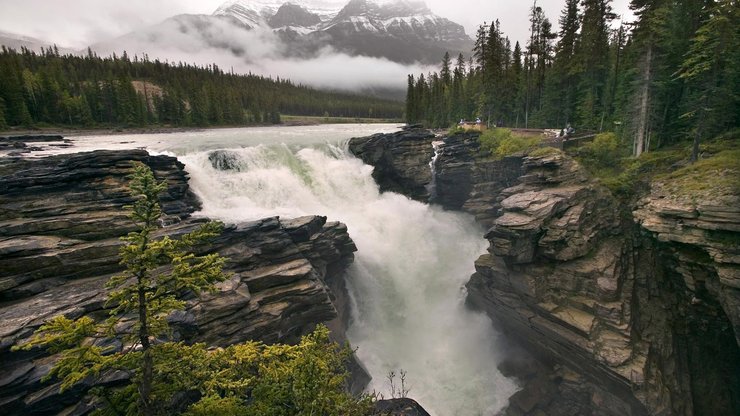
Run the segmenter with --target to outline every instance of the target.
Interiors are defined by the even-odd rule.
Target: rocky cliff
[[[738,244],[740,233],[737,194],[703,202],[700,194],[689,200],[668,199],[657,182],[636,208],[618,201],[571,158],[557,151],[541,152],[539,157],[515,156],[496,161],[479,157],[477,134],[460,134],[442,139],[436,166],[436,201],[447,208],[467,210],[489,229],[485,237],[490,241],[489,251],[476,262],[476,271],[468,284],[469,304],[487,312],[501,329],[540,360],[509,363],[508,372],[523,379],[524,389],[511,398],[507,415],[568,415],[581,414],[615,415],[692,415],[737,414],[740,410],[740,351],[738,347]],[[402,136],[373,138],[374,149],[392,154],[396,148],[417,149],[418,155],[406,155],[407,160],[418,158],[431,146],[431,137],[423,144],[417,131],[407,145]],[[425,179],[376,154],[376,172],[381,185],[389,176],[422,186]]]
[[[0,409],[7,414],[30,414],[85,413],[79,399],[89,385],[85,384],[59,395],[59,385],[39,381],[48,371],[53,360],[42,351],[10,352],[11,348],[29,337],[46,319],[59,314],[75,317],[86,314],[103,316],[104,282],[119,270],[118,253],[121,243],[118,238],[134,228],[123,207],[131,203],[126,186],[132,161],[142,161],[151,167],[158,178],[167,180],[169,187],[160,199],[166,217],[161,233],[174,236],[190,231],[202,221],[190,216],[198,207],[198,201],[189,189],[187,173],[174,157],[150,156],[144,151],[98,151],[36,159],[0,158],[0,357]],[[291,342],[320,323],[345,319],[342,274],[353,258],[356,249],[343,223],[327,222],[325,217],[305,217],[294,219],[269,218],[249,223],[227,224],[223,233],[209,248],[229,258],[226,269],[233,277],[219,285],[217,293],[189,300],[187,310],[170,316],[177,339],[223,345],[255,339],[271,342]],[[334,322],[335,333],[341,340],[343,325]],[[358,377],[354,389],[362,388],[367,381]]]
[[[435,134],[421,128],[409,128],[397,133],[387,134],[379,134],[362,138],[353,138],[349,143],[349,150],[367,164],[374,166],[373,176],[382,191],[391,191],[404,194],[416,200],[426,202],[430,197],[429,188],[432,178],[429,164],[434,154],[434,150],[431,144]]]

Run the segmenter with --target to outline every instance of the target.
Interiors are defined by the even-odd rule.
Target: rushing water
[[[395,126],[367,126],[355,125],[268,129],[239,129],[170,135],[115,136],[77,139],[77,143],[95,147],[142,147],[177,155],[190,173],[192,190],[203,200],[203,215],[229,222],[250,220],[275,215],[290,217],[318,214],[346,223],[359,251],[349,273],[349,288],[353,304],[353,314],[348,337],[373,378],[369,389],[390,397],[387,373],[405,371],[408,393],[434,415],[490,415],[503,407],[516,388],[513,382],[502,376],[496,367],[501,354],[497,349],[497,337],[488,318],[464,308],[464,285],[473,270],[473,261],[486,250],[482,232],[468,215],[443,211],[393,193],[381,193],[371,176],[372,168],[346,152],[343,143],[350,137],[395,130]],[[215,169],[209,155],[216,149],[226,149],[232,170]]]

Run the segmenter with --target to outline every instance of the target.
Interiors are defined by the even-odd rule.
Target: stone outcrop
[[[500,202],[497,198],[500,191],[517,184],[521,173],[522,156],[507,157],[500,161],[487,160],[479,156],[479,132],[460,133],[447,137],[438,138],[431,132],[413,126],[400,132],[352,139],[349,144],[350,151],[366,163],[374,166],[373,176],[383,191],[397,192],[423,202],[432,202],[448,209],[470,211],[483,226],[490,226],[500,210]],[[436,174],[432,179],[432,167],[428,165],[434,154],[433,144],[436,140],[438,157],[434,167]],[[430,201],[430,187],[434,184],[434,199]]]
[[[15,157],[37,151],[41,151],[50,148],[72,147],[72,141],[61,136],[57,135],[23,135],[17,136],[0,137],[0,156],[4,155]]]
[[[655,183],[649,195],[642,199],[634,213],[634,217],[644,231],[653,236],[673,261],[670,268],[672,272],[679,276],[694,299],[695,304],[703,302],[710,298],[718,302],[726,312],[733,325],[736,340],[740,345],[740,195],[726,195],[715,197],[695,194],[690,197],[676,197],[662,187],[660,183]]]
[[[626,240],[620,238],[622,223],[617,203],[606,190],[589,179],[573,160],[560,154],[536,158],[523,158],[520,183],[499,193],[501,210],[486,236],[490,243],[489,253],[476,261],[476,271],[468,285],[470,304],[487,311],[506,331],[539,355],[563,363],[576,375],[585,375],[593,384],[574,389],[570,393],[585,393],[576,414],[586,414],[601,407],[599,401],[609,401],[611,410],[602,410],[602,414],[638,415],[647,413],[647,408],[631,393],[643,388],[647,348],[633,342],[636,338],[631,325],[630,301],[635,282],[623,258],[629,249]],[[512,399],[512,407],[517,405],[531,415],[541,404],[523,405],[526,389]]]
[[[463,210],[474,215],[479,223],[486,227],[490,227],[494,219],[499,215],[501,209],[499,193],[505,189],[519,183],[519,178],[522,174],[522,156],[513,156],[498,160],[485,159],[480,156],[479,132],[475,132],[458,133],[443,139],[438,148],[439,156],[436,163],[437,203],[448,209]]]
[[[373,177],[380,187],[381,191],[391,191],[404,194],[415,200],[427,202],[430,195],[428,187],[432,180],[429,164],[434,154],[432,143],[434,139],[434,134],[426,130],[418,128],[410,128],[396,133],[386,134],[378,134],[367,137],[350,139],[348,150],[368,164],[374,166]]]
[[[628,209],[591,178],[571,158],[555,152],[548,156],[524,158],[519,184],[498,193],[501,209],[486,237],[490,242],[489,252],[476,262],[476,271],[468,285],[470,303],[487,311],[500,325],[540,357],[560,363],[557,397],[581,397],[581,409],[570,409],[568,414],[669,414],[673,415],[728,414],[738,411],[740,356],[730,322],[737,318],[737,309],[731,309],[738,296],[727,280],[737,269],[737,227],[736,204],[718,204],[693,226],[713,233],[723,229],[720,239],[701,234],[674,222],[681,210],[652,193],[632,216]],[[532,414],[539,409],[551,414],[565,414],[547,407],[563,401],[535,404],[523,414]],[[512,399],[512,407],[522,408],[520,399],[526,396],[527,388]]]
[[[488,230],[489,252],[476,261],[476,272],[468,283],[469,305],[486,311],[501,329],[536,356],[508,372],[522,381],[524,388],[511,398],[507,415],[643,415],[693,415],[735,414],[740,412],[740,374],[738,276],[740,261],[740,205],[737,194],[711,198],[701,195],[677,200],[657,182],[635,208],[617,200],[572,159],[555,150],[536,157],[517,155],[499,160],[480,158],[477,133],[464,133],[441,139],[436,166],[436,204],[473,214]],[[374,148],[392,147],[392,141]],[[374,160],[383,161],[384,155],[375,155]]]
[[[58,384],[40,382],[54,360],[39,349],[23,352],[10,352],[11,348],[29,337],[46,319],[61,314],[74,318],[86,314],[104,316],[105,281],[121,269],[118,263],[119,237],[134,229],[123,208],[132,202],[126,187],[132,161],[140,161],[150,166],[158,178],[167,181],[168,188],[160,199],[165,215],[160,233],[175,237],[194,229],[204,220],[190,217],[198,208],[198,201],[189,190],[187,173],[174,157],[150,156],[144,151],[97,151],[38,159],[0,159],[0,357],[0,408],[7,414],[56,414],[62,412],[85,412],[78,400],[89,386],[85,383],[60,395]],[[253,339],[269,342],[293,342],[321,322],[346,320],[346,294],[332,292],[343,288],[342,274],[353,258],[356,249],[344,224],[326,221],[325,217],[310,216],[296,219],[268,218],[253,222],[226,225],[224,231],[207,248],[229,258],[225,269],[231,274],[228,280],[218,285],[218,292],[189,300],[186,310],[169,316],[176,338],[221,346]],[[332,323],[336,336],[341,339],[344,325]],[[368,382],[360,377],[355,379],[355,391]]]
[[[399,399],[382,400],[378,400],[375,404],[373,415],[382,416],[429,416],[429,413],[424,409],[414,400],[407,398],[397,398]]]

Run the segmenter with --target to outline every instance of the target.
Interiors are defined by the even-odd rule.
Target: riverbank
[[[60,135],[65,137],[86,136],[125,135],[137,134],[184,133],[203,131],[242,128],[316,126],[324,124],[380,124],[395,123],[402,124],[402,120],[390,119],[370,118],[336,117],[292,116],[286,115],[282,117],[283,121],[279,124],[265,124],[231,125],[200,127],[154,126],[124,128],[120,127],[94,127],[90,128],[55,126],[28,128],[17,128],[0,131],[0,137],[34,135],[32,136],[47,135]]]

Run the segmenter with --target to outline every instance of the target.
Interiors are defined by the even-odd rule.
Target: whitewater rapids
[[[391,398],[388,373],[405,371],[408,394],[434,415],[490,415],[504,407],[516,388],[515,384],[503,376],[496,367],[501,356],[496,335],[487,316],[467,310],[464,305],[464,285],[472,272],[474,261],[487,248],[481,231],[469,216],[440,210],[393,193],[381,193],[371,175],[373,169],[351,155],[342,147],[327,144],[303,147],[283,145],[260,145],[227,151],[233,170],[214,169],[207,150],[180,157],[191,176],[191,186],[203,202],[202,215],[227,221],[242,221],[277,215],[287,218],[317,214],[345,223],[359,250],[349,272],[349,289],[353,308],[348,337],[358,356],[373,377],[369,390]],[[394,382],[398,388],[401,382],[397,376]]]

